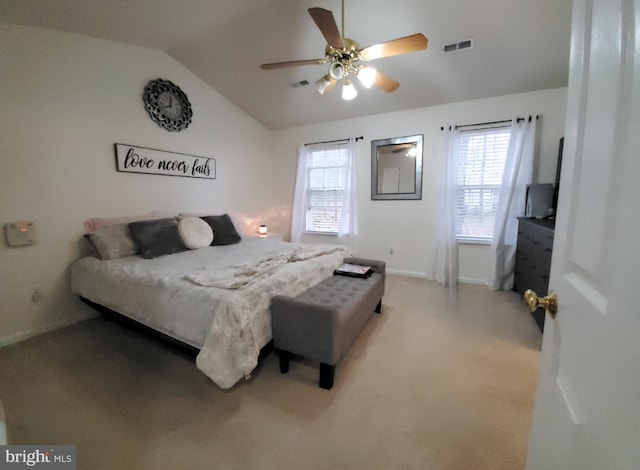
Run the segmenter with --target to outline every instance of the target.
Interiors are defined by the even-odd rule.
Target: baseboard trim
[[[25,331],[21,332],[5,337],[0,338],[0,348],[24,341],[31,338],[62,328],[66,327],[84,320],[88,319],[87,315],[78,315],[73,317],[64,319],[59,321],[44,325]]]
[[[387,268],[386,271],[388,274],[404,276],[411,277],[426,279],[428,278],[428,277],[426,273],[409,271],[402,270],[392,269]]]
[[[429,280],[434,280],[427,275],[427,273],[418,272],[392,269],[387,268],[386,272],[389,274],[396,275],[418,278]],[[487,285],[487,281],[488,280],[484,279],[465,277],[459,277],[458,280],[459,283],[480,285]]]
[[[480,285],[487,285],[487,280],[485,279],[470,278],[464,277],[459,277],[458,280],[459,283],[471,284]]]

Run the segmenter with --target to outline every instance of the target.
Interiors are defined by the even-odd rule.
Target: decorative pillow
[[[177,216],[179,220],[188,217],[194,217],[201,218],[214,215],[214,214],[210,212],[202,213],[188,213],[180,212]]]
[[[143,257],[148,259],[170,254],[182,252],[187,250],[180,237],[176,220],[172,218],[166,218],[164,219],[132,222],[128,224],[133,238],[137,244]]]
[[[213,241],[210,245],[214,246],[225,245],[239,243],[241,238],[234,226],[232,221],[228,213],[223,215],[202,217],[202,219],[210,225],[213,231]]]
[[[235,220],[234,226],[237,232],[241,238],[245,236],[253,236],[255,233],[255,227],[253,224],[253,219],[242,218],[246,220],[239,222],[238,217],[230,215],[231,220]],[[177,219],[180,220],[187,217],[197,217],[203,219],[206,217],[214,216],[217,214],[210,212],[202,212],[198,213],[196,212],[189,213],[181,212],[177,214]]]
[[[162,216],[158,211],[136,216],[111,217],[105,218],[92,218],[84,221],[85,232],[91,233],[105,226],[119,224],[127,224],[131,222],[143,220],[147,220],[160,219]]]
[[[98,229],[93,232],[86,235],[89,240],[96,250],[99,258],[103,260],[109,260],[137,254],[139,251],[138,247],[132,236],[129,228],[127,224],[120,224],[108,225]]]
[[[182,241],[187,248],[191,250],[205,247],[212,244],[214,237],[211,226],[203,220],[197,217],[188,217],[181,219],[178,223],[178,231]]]

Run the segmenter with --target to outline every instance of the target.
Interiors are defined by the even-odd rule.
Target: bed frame
[[[200,349],[166,334],[156,330],[127,316],[80,296],[80,300],[101,314],[108,319],[125,327],[140,333],[144,335],[161,341],[172,346],[177,349],[195,358],[200,351]],[[273,349],[273,340],[270,340],[260,351],[258,362],[262,361]]]

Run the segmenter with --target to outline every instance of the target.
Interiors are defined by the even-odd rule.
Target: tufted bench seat
[[[296,297],[274,296],[271,306],[272,317],[273,345],[279,352],[281,374],[289,371],[289,360],[292,354],[297,354],[320,363],[319,387],[327,389],[332,389],[335,373],[335,365],[349,349],[374,311],[380,313],[385,284],[385,262],[359,258],[346,258],[343,262],[348,263],[371,266],[374,272],[368,279],[336,275],[323,281]]]

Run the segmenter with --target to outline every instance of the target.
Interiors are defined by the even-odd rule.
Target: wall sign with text
[[[115,146],[117,171],[161,175],[216,179],[216,162],[214,158],[176,153],[116,143]]]

